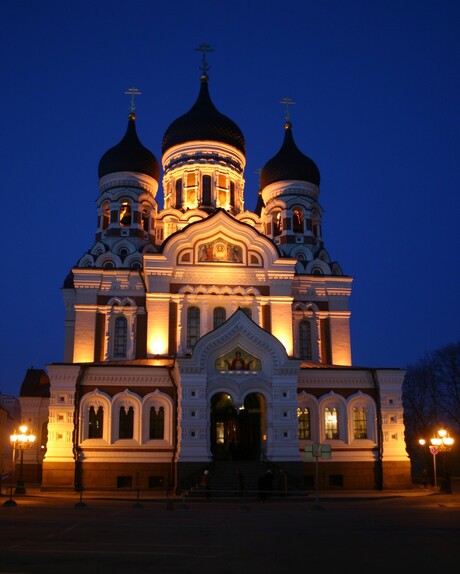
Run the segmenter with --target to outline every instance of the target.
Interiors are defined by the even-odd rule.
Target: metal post
[[[434,487],[438,486],[437,485],[437,478],[436,461],[436,454],[437,453],[433,452],[433,460],[434,478]]]
[[[319,458],[317,455],[315,458],[315,474],[316,472],[315,481],[315,490],[316,504],[318,504],[319,500],[318,489],[319,491],[318,479],[319,481]]]
[[[16,484],[15,494],[26,494],[26,491],[23,478],[23,453],[24,449],[20,444],[19,448],[20,452],[20,466],[19,477]]]

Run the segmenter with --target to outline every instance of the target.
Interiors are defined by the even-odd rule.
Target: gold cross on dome
[[[130,108],[130,113],[134,113],[135,111],[135,99],[134,101],[135,96],[140,95],[143,93],[135,87],[130,87],[125,93],[125,95],[131,95],[131,100],[129,110]]]
[[[286,106],[285,115],[285,120],[289,122],[290,120],[290,111],[289,106],[290,106],[296,103],[295,102],[293,99],[286,97],[285,97],[279,102]]]
[[[209,66],[207,65],[206,58],[206,53],[209,52],[213,52],[214,50],[212,47],[205,43],[203,43],[196,48],[195,47],[195,51],[201,51],[203,54],[202,65],[200,66],[201,72],[202,70],[203,75],[207,75],[207,71],[209,70]]]

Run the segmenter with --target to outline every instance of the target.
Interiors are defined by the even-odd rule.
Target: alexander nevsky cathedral
[[[199,86],[189,86],[193,106],[171,122],[163,136],[160,162],[138,138],[133,104],[123,138],[100,158],[95,238],[64,280],[62,291],[65,309],[63,361],[47,365],[48,398],[36,390],[26,376],[20,396],[23,417],[32,422],[39,439],[24,461],[30,473],[39,472],[42,489],[162,489],[177,493],[196,484],[205,469],[211,473],[214,488],[227,489],[237,469],[243,468],[249,480],[265,470],[285,473],[287,488],[358,489],[407,488],[410,484],[410,465],[405,446],[401,389],[405,371],[398,369],[360,367],[352,365],[349,302],[353,282],[325,247],[320,200],[320,172],[315,162],[297,147],[291,122],[280,125],[278,148],[268,149],[254,212],[244,208],[246,147],[242,129],[213,104],[205,50]]]

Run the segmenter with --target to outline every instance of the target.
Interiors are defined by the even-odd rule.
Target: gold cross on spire
[[[208,73],[209,67],[206,61],[206,53],[209,52],[213,52],[214,50],[212,47],[205,43],[202,43],[201,45],[196,48],[195,47],[195,51],[200,51],[203,53],[202,64],[200,67],[203,76],[207,76],[207,71]]]
[[[140,95],[143,93],[135,87],[130,87],[125,93],[125,95],[131,95],[131,100],[129,109],[131,114],[135,114],[135,99],[134,101],[135,96]]]
[[[288,122],[290,122],[290,111],[289,106],[295,104],[295,102],[293,99],[286,97],[285,97],[279,102],[286,106],[285,115],[285,120]]]

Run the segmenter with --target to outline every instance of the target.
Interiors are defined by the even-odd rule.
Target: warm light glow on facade
[[[167,336],[162,336],[161,334],[157,334],[149,338],[148,345],[148,355],[166,355],[168,351],[168,343]]]

